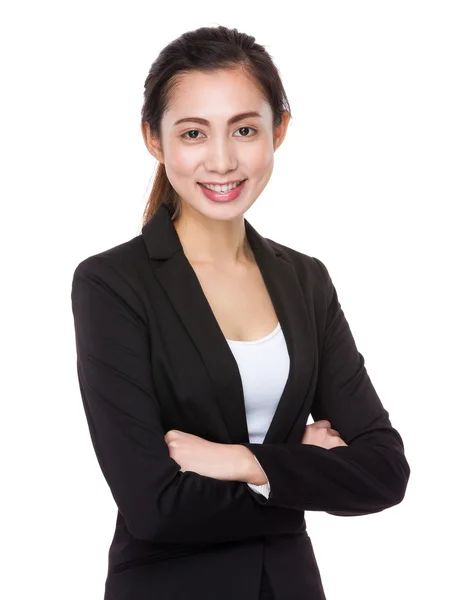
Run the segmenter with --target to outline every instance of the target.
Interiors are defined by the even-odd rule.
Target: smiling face
[[[230,220],[243,215],[258,198],[270,179],[274,163],[274,152],[284,139],[289,119],[288,113],[284,113],[280,127],[273,127],[273,117],[271,108],[255,82],[240,68],[205,73],[196,71],[183,74],[173,89],[168,108],[161,120],[161,142],[149,135],[145,122],[144,139],[147,147],[159,162],[164,163],[167,176],[181,200],[183,213],[194,210],[212,220]],[[217,202],[203,190],[201,183],[224,183],[246,180],[238,196],[225,202]]]

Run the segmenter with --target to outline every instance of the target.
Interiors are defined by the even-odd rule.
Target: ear
[[[150,124],[146,121],[141,122],[141,130],[145,145],[150,153],[155,157],[158,162],[162,163],[164,162],[160,139],[154,134],[150,130]]]
[[[274,150],[276,151],[281,144],[284,140],[286,134],[290,119],[290,115],[288,111],[285,111],[282,115],[281,124],[274,128]]]

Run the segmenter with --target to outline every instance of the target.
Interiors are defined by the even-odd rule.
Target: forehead
[[[197,71],[183,74],[178,78],[170,96],[170,102],[164,117],[167,122],[172,123],[176,120],[188,116],[193,116],[205,118],[211,121],[225,121],[234,114],[254,110],[264,115],[271,114],[271,108],[263,95],[262,91],[254,80],[241,69],[219,70],[206,73]]]

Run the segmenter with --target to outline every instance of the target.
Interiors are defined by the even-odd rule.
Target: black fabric
[[[261,583],[259,600],[276,600],[271,584],[270,580],[264,568],[262,571],[262,578]]]
[[[167,210],[162,205],[136,238],[85,259],[74,270],[71,293],[76,339],[78,380],[92,443],[99,464],[117,506],[115,533],[109,549],[105,600],[186,599],[258,600],[263,565],[266,569],[277,600],[323,600],[325,596],[311,541],[306,531],[305,510],[318,510],[345,517],[380,512],[402,501],[410,474],[401,436],[393,426],[369,378],[326,267],[321,261],[263,237],[245,220],[247,237],[275,308],[290,355],[290,373],[263,444],[250,444],[240,375],[237,364],[183,249]],[[164,436],[171,428],[189,432],[216,443],[245,445],[257,457],[271,483],[269,500],[241,481],[222,481],[185,471],[170,456]],[[327,419],[349,445],[329,450],[299,443],[310,415],[316,420]]]

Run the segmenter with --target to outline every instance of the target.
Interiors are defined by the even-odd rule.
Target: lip
[[[234,201],[236,199],[240,196],[247,180],[242,180],[244,181],[231,190],[225,193],[216,192],[206,187],[199,182],[198,183],[204,195],[211,201],[218,203],[222,203]]]
[[[222,182],[204,181],[199,181],[198,183],[202,184],[215,185],[227,185],[237,183],[239,183],[245,180],[246,179],[236,179],[238,180],[234,180],[226,182]]]

